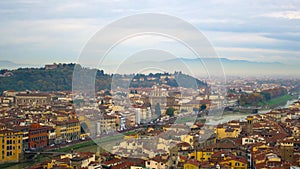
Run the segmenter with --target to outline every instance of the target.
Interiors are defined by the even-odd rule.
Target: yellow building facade
[[[97,125],[97,130],[98,134],[109,133],[113,132],[117,130],[117,124],[116,126],[117,118],[115,116],[109,115],[103,115],[103,117],[98,120]]]
[[[0,146],[1,150],[0,155],[0,163],[13,162],[18,162],[19,160],[19,158],[22,152],[22,132],[18,132],[10,130],[4,130],[0,131]]]
[[[190,143],[188,144],[193,145],[194,141],[194,136],[190,135],[182,135],[181,137],[181,141],[183,142]]]
[[[229,159],[231,160],[222,161],[218,162],[222,165],[224,165],[230,167],[232,169],[246,169],[248,168],[247,161],[243,161],[234,159]]]
[[[195,152],[193,152],[193,153],[189,155],[192,156],[198,161],[201,162],[210,161],[212,157],[213,153],[212,151],[199,151]]]
[[[241,131],[241,129],[239,128],[217,128],[216,127],[215,132],[217,135],[217,139],[232,138],[237,138]]]
[[[80,124],[79,120],[75,119],[69,119],[69,120],[62,122],[57,122],[56,125],[56,136],[58,140],[63,141],[68,141],[79,140],[80,138]]]
[[[184,165],[184,169],[199,169],[200,163],[198,161],[194,160],[191,160],[187,161]]]

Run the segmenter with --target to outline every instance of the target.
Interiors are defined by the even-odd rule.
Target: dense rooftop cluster
[[[142,87],[118,88],[118,91],[110,90],[98,90],[93,98],[83,91],[46,92],[38,91],[25,91],[5,90],[0,98],[0,145],[1,149],[0,158],[0,163],[31,161],[40,153],[48,154],[52,157],[50,161],[44,161],[30,168],[76,168],[89,169],[104,168],[154,168],[158,169],[165,168],[234,168],[238,169],[255,168],[287,168],[293,166],[300,166],[300,132],[299,128],[300,108],[300,101],[295,102],[287,108],[274,109],[264,114],[253,114],[244,119],[238,120],[230,120],[223,124],[215,123],[221,118],[223,105],[228,110],[234,113],[246,107],[239,104],[239,100],[244,94],[249,96],[261,93],[276,97],[282,94],[292,94],[293,89],[275,82],[269,83],[261,82],[257,83],[238,81],[227,85],[228,95],[222,95],[221,91],[209,86],[203,85],[196,88],[185,87],[167,84],[177,77],[170,74],[160,74],[159,79],[153,75],[146,76],[139,75],[132,79],[133,82],[146,81],[153,81],[152,87]],[[62,148],[67,148],[82,144],[91,144],[96,147],[91,139],[102,147],[98,151],[88,152],[58,152]],[[60,66],[50,65],[44,70],[55,70]],[[207,81],[208,85],[220,85],[216,82]],[[127,76],[117,75],[123,78]]]

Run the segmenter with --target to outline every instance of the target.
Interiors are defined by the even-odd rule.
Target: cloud
[[[281,11],[279,12],[275,12],[269,13],[262,15],[262,16],[274,18],[280,18],[292,20],[296,19],[294,20],[300,19],[300,11]]]
[[[0,29],[0,33],[1,37],[5,38],[6,40],[0,42],[0,44],[12,44],[29,43],[34,42],[43,44],[44,43],[48,43],[56,39],[56,42],[63,41],[82,39],[82,34],[86,36],[85,32],[90,32],[90,37],[98,28],[96,20],[84,19],[52,19],[50,20],[44,20],[22,21],[13,21],[0,24],[1,25]]]
[[[265,37],[279,40],[291,41],[300,42],[300,33],[283,33],[279,34],[268,34],[264,35]]]
[[[286,58],[293,61],[298,60],[299,55],[300,25],[300,2],[296,0],[285,1],[277,0],[258,0],[250,1],[224,0],[194,1],[187,3],[183,0],[172,0],[160,1],[146,0],[142,2],[125,1],[91,0],[83,2],[79,0],[69,1],[61,1],[55,0],[50,2],[37,0],[13,0],[9,1],[0,1],[0,35],[2,40],[0,44],[1,51],[0,56],[12,59],[17,62],[24,54],[34,61],[38,56],[51,55],[58,55],[66,60],[73,61],[79,54],[81,49],[84,45],[95,32],[110,23],[122,17],[138,13],[149,12],[165,13],[178,17],[195,25],[199,30],[204,32],[210,41],[219,51],[222,56],[248,59],[253,60],[261,60],[270,58],[284,62]],[[128,50],[133,48],[129,46],[142,45],[138,41],[127,44]],[[194,39],[192,35],[183,32],[190,39]],[[161,24],[168,26],[167,22]],[[43,58],[39,57],[41,63]],[[149,41],[150,45],[154,42]],[[147,45],[146,41],[143,45]]]

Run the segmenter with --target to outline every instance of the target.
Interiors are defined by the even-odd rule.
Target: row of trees
[[[173,87],[177,87],[179,86],[187,88],[198,88],[202,86],[207,86],[207,84],[200,80],[188,75],[176,72],[175,74],[163,73],[154,73],[156,74],[150,73],[149,75],[141,74],[120,75],[118,73],[117,75],[113,75],[113,83],[120,85],[125,85],[120,87],[128,87],[128,86],[133,88],[144,87],[151,87],[155,84],[166,84]],[[131,80],[128,84],[128,81],[124,81],[124,79],[131,79]],[[154,80],[148,80],[148,77],[154,78]],[[174,78],[170,78],[167,76],[171,76],[171,75],[175,77]],[[161,78],[164,77],[166,78]]]
[[[171,116],[169,117],[173,117],[175,112],[175,109],[172,107],[168,107],[166,110],[166,115]],[[161,108],[159,103],[158,102],[155,106],[155,113],[159,118],[161,115]]]
[[[166,113],[165,114],[171,117],[173,117],[175,114],[175,109],[173,107],[169,107],[166,109]],[[158,102],[155,106],[155,113],[158,117],[161,116],[161,110],[160,105]],[[199,108],[193,108],[193,111],[197,112],[201,111],[206,110],[207,107],[206,104],[201,104]]]
[[[261,92],[254,93],[248,94],[242,94],[239,99],[238,101],[240,106],[260,106],[264,104],[264,102],[269,101],[272,99],[274,99],[283,96],[287,94],[287,90],[286,89],[282,87],[279,87],[277,88],[265,90]]]

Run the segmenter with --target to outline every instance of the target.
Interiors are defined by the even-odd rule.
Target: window
[[[11,152],[7,152],[7,156],[12,156],[12,152],[10,151]]]

